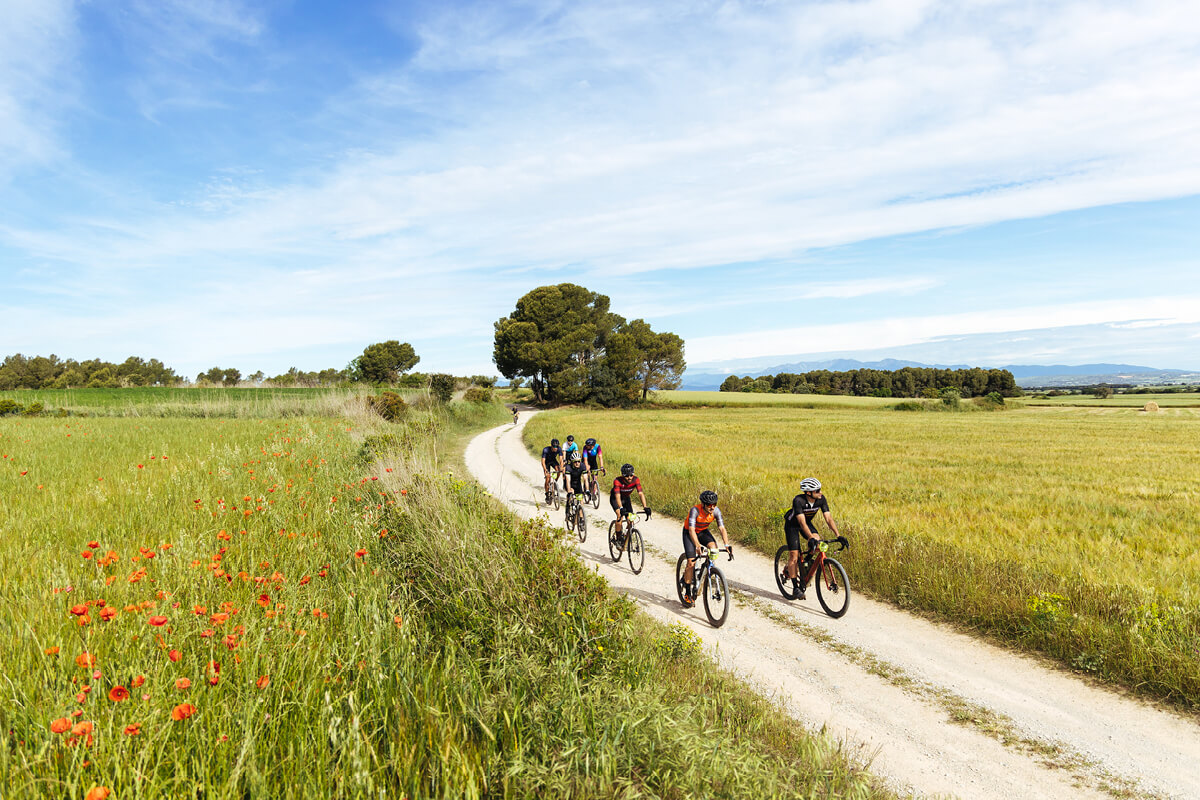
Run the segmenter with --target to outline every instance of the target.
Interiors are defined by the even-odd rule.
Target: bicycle
[[[703,598],[705,612],[711,624],[719,628],[726,622],[731,602],[727,583],[724,572],[715,564],[717,553],[727,549],[709,549],[705,552],[700,552],[693,559],[689,559],[686,552],[680,555],[677,562],[676,575],[677,592],[681,603],[686,607],[694,605],[698,596]],[[688,585],[684,578],[687,564],[690,560],[693,565],[693,579]],[[685,594],[685,588],[689,589],[692,599],[690,604]]]
[[[847,612],[850,599],[850,588],[847,574],[843,566],[827,552],[831,544],[839,544],[836,553],[846,549],[850,546],[844,535],[819,541],[817,548],[804,557],[798,567],[798,577],[801,587],[805,587],[811,579],[814,583],[819,603],[826,613],[833,618],[840,618]],[[789,556],[787,545],[779,547],[775,559],[775,575],[778,587],[785,599],[792,600],[799,596],[791,579],[786,577],[785,571]]]
[[[598,482],[595,476],[598,471],[602,476],[606,474],[606,469],[594,469],[589,471],[589,480],[588,484],[585,488],[585,494],[586,502],[591,504],[595,509],[599,509],[601,500]]]
[[[619,562],[623,554],[627,552],[631,570],[635,574],[640,574],[644,566],[645,555],[643,537],[634,524],[634,518],[639,514],[644,514],[648,521],[651,511],[647,510],[642,512],[629,512],[620,520],[615,520],[610,523],[608,537],[608,544],[610,556],[614,562]]]
[[[587,523],[584,511],[584,503],[579,494],[571,493],[567,498],[565,516],[567,531],[575,531],[581,544],[585,541],[587,536]]]
[[[562,499],[558,484],[558,477],[553,477],[550,482],[551,486],[550,490],[546,492],[545,499],[546,505],[552,505],[555,510],[560,510]]]

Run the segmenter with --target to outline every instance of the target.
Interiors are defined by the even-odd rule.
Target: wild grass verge
[[[5,655],[5,681],[0,686],[0,797],[84,797],[93,786],[111,789],[113,798],[376,797],[889,797],[834,743],[802,733],[781,711],[715,668],[683,633],[650,623],[578,563],[544,524],[521,524],[476,486],[449,473],[445,451],[463,430],[508,420],[500,406],[456,404],[411,411],[400,424],[384,424],[376,418],[206,419],[0,419],[3,542],[0,546],[0,649]]]

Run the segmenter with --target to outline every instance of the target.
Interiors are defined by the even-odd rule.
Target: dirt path
[[[626,560],[614,565],[607,552],[606,530],[612,515],[605,499],[598,510],[589,509],[589,534],[578,555],[659,620],[689,624],[721,662],[769,695],[779,697],[804,727],[826,731],[872,759],[872,769],[902,791],[972,798],[1084,798],[1110,796],[1200,798],[1200,727],[1194,721],[1085,683],[1057,670],[855,594],[847,616],[836,621],[823,614],[811,589],[807,601],[785,602],[776,588],[769,559],[739,547],[734,562],[719,562],[737,593],[725,627],[712,629],[700,608],[682,609],[674,587],[674,563],[681,549],[681,521],[658,518],[637,524],[648,544],[645,570],[633,576]],[[521,442],[521,428],[536,411],[522,411],[519,425],[505,425],[478,435],[469,445],[465,456],[471,472],[488,490],[526,518],[548,513],[553,523],[562,524],[562,514],[543,507],[541,468]],[[647,485],[647,495],[653,507],[654,487]]]

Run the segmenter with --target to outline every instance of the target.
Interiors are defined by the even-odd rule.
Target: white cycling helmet
[[[805,493],[810,492],[816,492],[821,490],[821,484],[819,480],[810,477],[803,480],[800,485],[800,491]]]

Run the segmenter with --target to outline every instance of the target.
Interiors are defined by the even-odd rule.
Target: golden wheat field
[[[1149,414],[1133,408],[1080,409],[1059,407],[960,413],[907,412],[884,409],[709,408],[625,412],[561,410],[532,419],[525,435],[534,449],[553,436],[597,437],[609,466],[634,463],[653,508],[680,517],[703,488],[717,489],[732,535],[772,556],[782,542],[781,517],[803,477],[816,475],[825,485],[835,519],[854,544],[846,559],[853,583],[885,599],[974,626],[1058,656],[1072,666],[1196,705],[1200,696],[1200,480],[1200,411],[1180,407]]]

